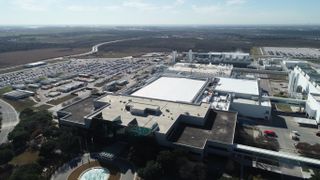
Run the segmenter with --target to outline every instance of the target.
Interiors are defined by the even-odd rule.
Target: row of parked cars
[[[300,140],[300,136],[301,136],[299,132],[297,131],[292,131],[290,134],[291,138],[296,141],[299,141]],[[263,132],[265,136],[272,137],[277,137],[277,135],[274,131],[270,130],[266,130]],[[316,136],[320,137],[320,131],[318,131],[317,133],[316,131]]]

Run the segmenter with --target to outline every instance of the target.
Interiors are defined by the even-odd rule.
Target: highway
[[[10,132],[12,131],[15,126],[19,121],[19,117],[18,114],[12,106],[6,102],[1,99],[0,100],[0,104],[1,108],[0,110],[2,113],[2,123],[0,135],[0,144],[4,143],[7,141],[7,137]]]
[[[104,42],[97,44],[92,47],[91,51],[84,53],[83,53],[72,55],[60,57],[61,58],[66,57],[71,58],[83,56],[90,55],[95,53],[99,51],[99,47],[104,45],[116,43],[121,42],[135,40],[142,39],[140,38],[136,37],[138,38],[132,38],[124,39],[116,40],[112,41]]]

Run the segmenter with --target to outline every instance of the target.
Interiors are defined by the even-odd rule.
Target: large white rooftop
[[[250,95],[258,96],[259,94],[258,80],[248,80],[242,79],[224,78],[219,78],[220,80],[217,85],[215,90],[218,91],[223,92],[234,93]]]
[[[173,101],[188,102],[188,103],[192,102],[197,95],[198,93],[206,83],[206,81],[186,78],[166,77],[160,77],[160,78],[139,90],[133,93],[132,96],[144,97],[149,98],[158,99],[162,100]]]

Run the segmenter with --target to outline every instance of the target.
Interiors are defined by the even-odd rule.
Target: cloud
[[[128,0],[123,2],[122,6],[130,8],[134,8],[135,9],[147,11],[152,10],[156,10],[157,8],[158,7],[153,4],[149,3],[148,3],[142,0]]]
[[[243,4],[247,2],[246,0],[227,0],[226,3],[226,5],[232,6],[233,5],[239,5]]]
[[[220,13],[220,14],[225,13],[229,13],[233,10],[241,5],[246,3],[248,1],[246,0],[226,0],[223,2],[213,4],[205,5],[198,6],[200,5],[192,5],[192,8],[195,13],[203,14],[207,14]]]
[[[185,3],[185,0],[176,0],[175,3],[175,5],[181,5]]]
[[[46,11],[50,8],[52,4],[56,4],[55,3],[60,0],[15,0],[11,1],[12,5],[18,8],[19,8],[30,11]]]
[[[105,11],[112,11],[117,10],[121,8],[122,7],[114,5],[106,6],[91,6],[75,5],[70,5],[72,6],[67,6],[65,9],[69,11],[78,12],[88,12]]]
[[[223,7],[219,5],[215,5],[205,6],[192,5],[192,9],[195,13],[202,14],[213,13],[217,12],[221,12],[223,9]]]

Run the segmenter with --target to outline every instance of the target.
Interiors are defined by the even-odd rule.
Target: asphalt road
[[[2,113],[2,123],[0,135],[0,144],[4,143],[7,141],[7,137],[8,135],[13,129],[19,121],[19,117],[18,114],[12,106],[6,102],[0,99],[0,104],[1,108],[0,110]]]

